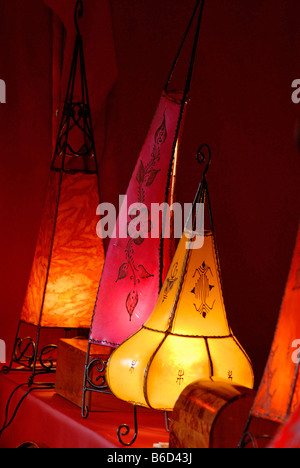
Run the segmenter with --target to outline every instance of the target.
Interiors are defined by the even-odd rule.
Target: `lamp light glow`
[[[225,379],[248,388],[253,388],[254,380],[252,366],[249,358],[231,331],[227,320],[222,291],[219,262],[216,247],[213,225],[210,230],[198,232],[192,240],[187,229],[183,234],[152,315],[139,331],[128,339],[111,355],[107,368],[107,382],[112,392],[119,398],[133,404],[171,412],[179,395],[186,386],[201,378],[216,378]],[[211,216],[205,173],[195,201],[202,203],[207,199],[208,208]],[[185,248],[194,241],[204,246],[199,249]]]
[[[55,363],[56,359],[55,352],[57,344],[49,345],[40,350],[40,329],[51,328],[69,330],[90,328],[94,305],[104,262],[104,249],[102,240],[96,235],[96,209],[100,202],[97,160],[89,100],[82,39],[77,19],[83,16],[83,0],[77,0],[75,8],[75,24],[77,31],[69,79],[46,192],[46,197],[32,267],[21,314],[11,362],[8,369],[27,370],[33,373],[28,381],[31,386],[37,373],[51,373],[56,371]],[[36,339],[22,337],[22,327],[24,323],[35,326]]]
[[[157,300],[162,281],[165,277],[171,262],[170,249],[172,238],[152,237],[151,233],[145,232],[151,229],[149,219],[140,224],[142,237],[136,239],[132,236],[131,229],[134,220],[128,214],[128,207],[142,203],[151,213],[151,203],[172,203],[176,169],[176,151],[178,135],[178,122],[182,103],[179,95],[168,94],[164,92],[160,100],[158,107],[139,157],[126,194],[127,203],[122,205],[116,226],[121,226],[124,219],[127,226],[127,238],[116,231],[116,237],[111,239],[106,257],[105,265],[101,279],[90,332],[90,343],[106,345],[113,348],[118,346],[129,336],[138,330],[149,317]],[[170,166],[173,170],[170,176]]]
[[[50,175],[46,202],[42,217],[41,227],[26,295],[21,315],[21,320],[36,326],[55,328],[90,328],[93,309],[104,260],[104,252],[101,240],[96,235],[95,211],[99,201],[98,178],[96,174],[63,174],[61,181],[59,172],[52,170]],[[55,235],[53,244],[51,248],[52,233],[55,229]]]
[[[257,417],[270,420],[279,423],[284,423],[297,408],[300,396],[299,367],[300,363],[298,346],[300,335],[299,308],[300,308],[300,226],[298,226],[298,231],[297,238],[287,282],[276,329],[273,341],[263,377],[250,415]]]

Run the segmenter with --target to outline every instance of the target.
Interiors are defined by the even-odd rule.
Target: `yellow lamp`
[[[219,262],[217,252],[207,185],[205,175],[208,168],[208,163],[194,203],[192,217],[193,233],[186,227],[153,312],[149,319],[139,331],[128,339],[112,354],[107,367],[107,381],[111,390],[118,398],[137,405],[165,411],[172,411],[176,400],[187,385],[201,378],[221,378],[248,388],[253,388],[254,380],[252,365],[247,355],[233,334],[227,320],[222,291]],[[208,208],[210,217],[210,229],[204,231],[203,226],[195,232],[196,220],[205,204]],[[203,155],[204,146],[210,151],[207,145],[203,145],[198,152]]]

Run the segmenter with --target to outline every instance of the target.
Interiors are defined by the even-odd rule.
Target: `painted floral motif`
[[[195,309],[201,314],[203,318],[206,318],[208,313],[212,311],[214,306],[215,300],[210,307],[207,302],[211,291],[214,287],[214,285],[211,285],[210,282],[209,275],[212,276],[212,272],[210,267],[203,262],[201,266],[195,271],[193,278],[197,278],[195,286],[191,292],[195,297],[200,304],[198,307],[194,304]]]
[[[133,287],[126,299],[126,308],[131,322],[132,316],[139,302],[139,295],[138,286],[142,280],[144,281],[153,276],[142,263],[137,265],[136,259],[136,253],[135,249],[142,245],[145,239],[149,236],[152,226],[148,211],[138,206],[138,204],[144,204],[147,189],[154,183],[158,174],[161,170],[157,166],[160,160],[161,146],[167,139],[166,119],[164,114],[162,123],[155,133],[154,144],[150,159],[147,163],[141,161],[136,176],[136,181],[138,185],[137,189],[137,206],[133,213],[128,214],[130,219],[127,224],[127,233],[129,238],[125,252],[126,260],[119,268],[117,282],[129,277],[133,283]]]
[[[127,227],[127,232],[129,237],[131,237],[136,245],[141,245],[146,237],[147,239],[150,232],[151,232],[152,226],[151,220],[149,219],[149,215],[148,211],[145,206],[139,208],[133,212],[129,214],[131,221],[128,222]]]

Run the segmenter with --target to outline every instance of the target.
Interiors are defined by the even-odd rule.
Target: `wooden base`
[[[57,367],[56,372],[55,389],[56,393],[73,403],[77,406],[81,408],[82,404],[83,385],[88,343],[88,339],[61,339],[58,344]],[[119,411],[132,412],[132,406],[119,400],[112,395],[108,395],[103,393],[87,392],[86,397],[86,402],[90,412],[105,411]],[[95,345],[91,345],[90,352],[90,362],[95,359],[99,358],[106,362],[113,350],[108,347]]]

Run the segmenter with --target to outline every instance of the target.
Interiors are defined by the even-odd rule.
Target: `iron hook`
[[[205,176],[208,170],[211,160],[211,151],[210,146],[204,143],[199,148],[197,152],[196,158],[198,163],[200,164],[204,164],[206,162],[206,166],[203,172],[203,178],[205,178]],[[207,154],[202,151],[205,149],[207,150]]]
[[[80,30],[78,22],[78,19],[81,19],[83,16],[83,1],[81,0],[77,0],[77,2],[75,8],[75,14],[74,18],[75,24],[77,30],[77,34],[80,35]]]

